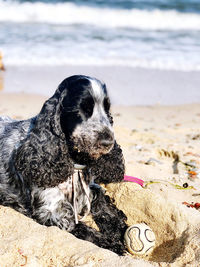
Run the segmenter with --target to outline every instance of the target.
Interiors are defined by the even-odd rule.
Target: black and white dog
[[[61,83],[53,96],[45,102],[40,113],[31,119],[20,121],[16,121],[6,117],[0,117],[0,204],[11,207],[45,225],[55,225],[72,233],[79,238],[90,241],[101,247],[109,249],[121,255],[125,252],[123,240],[127,226],[125,222],[126,217],[122,211],[119,211],[97,183],[120,182],[124,176],[124,162],[122,152],[114,137],[112,126],[113,122],[110,112],[110,102],[105,84],[94,78],[80,75],[76,75],[66,79]],[[100,230],[98,231],[88,226],[82,222],[83,218],[90,213]]]

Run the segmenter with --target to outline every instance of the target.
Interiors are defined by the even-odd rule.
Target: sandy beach
[[[21,93],[21,92],[28,93],[37,94],[45,96],[51,96],[54,92],[60,82],[65,78],[72,75],[80,74],[92,76],[104,81],[107,85],[112,102],[115,105],[131,106],[134,105],[153,105],[157,104],[164,105],[178,105],[188,103],[200,103],[200,92],[199,88],[200,80],[200,76],[198,71],[177,71],[137,68],[118,66],[104,66],[76,65],[66,65],[64,66],[9,66],[9,71],[6,71],[0,78],[3,82],[4,92]]]
[[[61,80],[69,75],[81,73],[99,77],[107,83],[113,103],[112,111],[114,118],[114,126],[116,139],[123,149],[126,165],[126,174],[145,180],[144,189],[137,184],[126,182],[119,185],[107,185],[107,193],[115,199],[116,205],[124,211],[128,218],[128,224],[145,222],[154,230],[156,237],[156,246],[152,254],[148,257],[143,259],[128,255],[124,257],[120,257],[108,251],[98,248],[92,244],[85,241],[80,241],[71,235],[53,227],[48,228],[40,225],[8,208],[0,207],[0,266],[7,266],[146,266],[198,266],[200,261],[200,214],[197,206],[189,208],[189,204],[200,203],[200,89],[200,77],[198,72],[190,72],[150,71],[139,69],[106,68],[78,67],[69,68],[44,68],[44,69],[11,67],[3,76],[3,88],[0,92],[0,116],[7,115],[17,119],[25,119],[35,115],[39,112],[44,102],[54,91]]]

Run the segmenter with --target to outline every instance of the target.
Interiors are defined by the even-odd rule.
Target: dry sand
[[[121,184],[106,186],[107,193],[115,199],[116,205],[126,213],[130,225],[134,223],[145,222],[152,228],[156,235],[156,246],[152,254],[144,261],[130,256],[120,257],[109,251],[101,249],[88,242],[79,240],[69,234],[54,227],[48,227],[42,226],[8,208],[0,207],[0,266],[37,266],[160,266],[200,266],[200,214],[197,209],[188,207],[182,202],[200,202],[200,104],[178,106],[119,107],[113,106],[116,138],[122,147],[126,162],[126,174],[140,178],[145,181],[145,188],[133,183],[125,182]],[[0,92],[0,115],[8,115],[18,119],[27,118],[36,114],[40,109],[46,97],[22,94],[6,94]],[[182,187],[185,183],[189,184],[187,188]]]

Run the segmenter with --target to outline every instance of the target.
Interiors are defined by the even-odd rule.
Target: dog
[[[82,75],[75,75],[65,79],[61,83],[53,96],[45,102],[39,114],[33,118],[19,121],[4,117],[0,117],[0,204],[14,209],[44,225],[50,226],[54,225],[71,233],[78,238],[90,241],[100,247],[108,249],[120,255],[125,254],[124,235],[127,228],[125,214],[116,207],[113,202],[105,193],[99,184],[123,181],[124,175],[124,160],[122,151],[115,139],[113,129],[113,121],[110,111],[110,101],[105,84],[95,78]],[[98,231],[86,225],[83,221],[87,214],[91,214],[99,229]]]

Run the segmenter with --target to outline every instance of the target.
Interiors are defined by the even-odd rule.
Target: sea
[[[0,0],[0,50],[3,54],[4,64],[8,66],[39,66],[76,65],[109,66],[123,66],[167,70],[200,71],[200,0],[70,0],[42,0],[38,1],[8,0]]]

